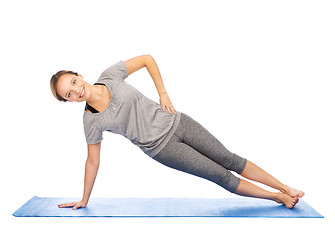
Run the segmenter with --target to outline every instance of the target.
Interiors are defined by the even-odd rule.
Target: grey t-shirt
[[[180,111],[170,115],[167,111],[163,111],[161,105],[153,101],[146,97],[134,87],[124,81],[128,76],[128,71],[125,63],[121,61],[108,68],[102,73],[97,82],[105,84],[110,92],[111,99],[106,109],[98,113],[92,113],[85,111],[83,116],[84,130],[87,144],[94,144],[103,140],[103,130],[122,135],[128,139],[134,144],[141,148],[143,152],[152,157],[159,153],[171,138],[179,124],[181,113]]]

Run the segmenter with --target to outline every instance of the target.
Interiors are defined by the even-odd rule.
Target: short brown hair
[[[55,74],[52,77],[50,81],[50,86],[52,93],[56,99],[60,101],[66,102],[69,101],[63,98],[63,97],[58,94],[57,89],[57,84],[60,77],[66,74],[70,74],[78,76],[78,73],[72,71],[62,70],[60,71],[59,71]]]

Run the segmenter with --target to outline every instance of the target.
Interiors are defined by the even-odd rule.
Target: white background
[[[1,41],[0,47],[1,75],[0,99],[1,107],[1,199],[0,210],[2,235],[14,239],[26,237],[37,239],[85,238],[104,239],[115,237],[119,239],[161,239],[244,238],[273,239],[306,237],[331,238],[330,225],[334,226],[333,177],[335,122],[333,89],[335,56],[334,12],[335,5],[332,1],[127,1],[2,1],[0,5]],[[104,69],[120,60],[125,60],[143,54],[150,54],[156,60],[169,95],[176,109],[189,115],[208,129],[230,150],[256,163],[282,181],[307,192],[304,199],[326,218],[320,219],[169,218],[15,218],[11,214],[34,195],[43,197],[82,197],[84,168],[87,153],[82,123],[84,103],[62,103],[54,100],[49,87],[50,76],[60,69],[77,71],[93,84]],[[237,197],[213,183],[166,167],[156,162],[122,136],[104,133],[99,173],[91,197]],[[158,94],[148,72],[144,68],[125,79],[152,100],[159,101]]]

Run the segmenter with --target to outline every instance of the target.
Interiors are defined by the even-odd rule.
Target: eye
[[[73,80],[73,85],[77,84],[76,83],[76,79]]]
[[[70,92],[68,95],[68,98],[70,98],[71,94]]]

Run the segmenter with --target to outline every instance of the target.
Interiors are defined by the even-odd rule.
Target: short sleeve
[[[119,62],[111,66],[104,71],[99,78],[98,82],[100,82],[109,83],[112,88],[113,88],[121,82],[128,77],[128,70],[126,65],[125,62],[121,61],[119,61]]]
[[[88,119],[84,117],[84,131],[86,139],[87,144],[95,144],[100,142],[103,140],[102,131],[98,125],[97,127],[96,121],[93,120],[95,119]]]

